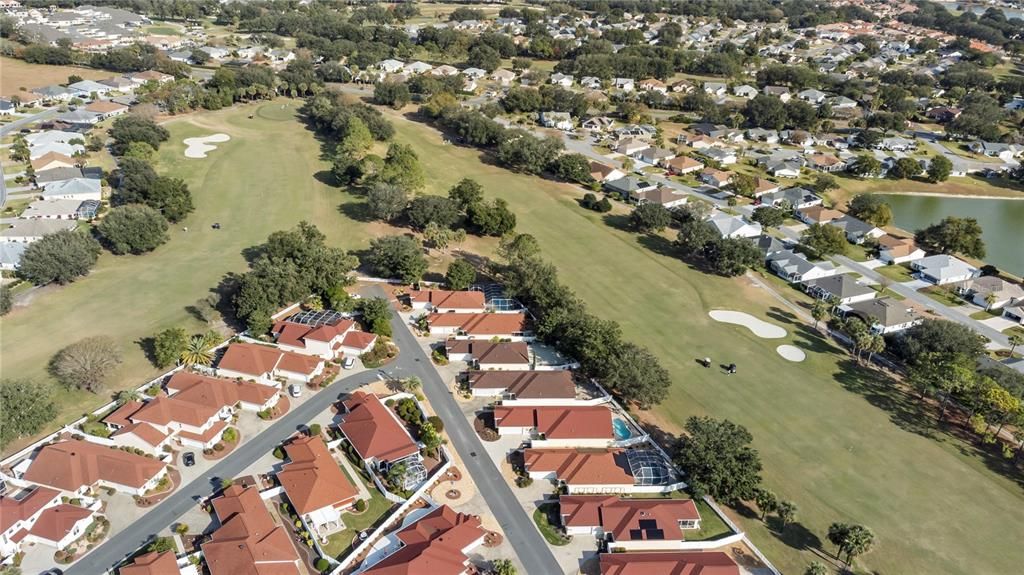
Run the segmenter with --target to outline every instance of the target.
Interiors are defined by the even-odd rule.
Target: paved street
[[[39,113],[24,117],[4,125],[0,127],[0,137],[16,131],[33,123],[47,119],[57,114],[59,110],[56,106],[45,110]]]

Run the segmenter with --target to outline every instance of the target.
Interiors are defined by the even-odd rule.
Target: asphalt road
[[[56,115],[59,111],[57,107],[54,107],[33,115],[24,117],[4,125],[0,127],[0,137],[21,129],[32,123],[44,120]]]
[[[397,314],[393,311],[392,323],[393,339],[401,349],[399,360],[383,370],[395,377],[419,376],[423,383],[422,390],[433,408],[445,423],[445,430],[473,480],[515,551],[527,573],[533,575],[549,575],[563,572],[552,552],[513,493],[511,488],[485,450],[480,440],[457,404],[448,387],[439,375],[409,329]]]
[[[338,380],[292,410],[273,425],[238,448],[204,475],[181,487],[172,495],[146,513],[127,528],[120,532],[72,566],[64,570],[66,575],[94,575],[107,572],[148,542],[153,536],[169,526],[188,511],[196,506],[198,501],[219,490],[220,478],[233,478],[284,440],[302,428],[320,412],[326,409],[342,395],[377,379],[377,372],[369,371]]]

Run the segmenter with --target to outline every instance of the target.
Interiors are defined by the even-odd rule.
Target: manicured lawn
[[[701,518],[700,529],[686,532],[686,539],[692,541],[699,541],[717,539],[728,535],[733,532],[705,501],[701,499],[695,499],[695,503]]]
[[[959,297],[950,289],[937,286],[932,286],[919,290],[919,293],[923,293],[932,299],[944,305],[952,307],[956,307],[966,304],[965,300]]]
[[[393,504],[380,493],[372,483],[368,483],[359,478],[371,494],[371,498],[367,502],[367,510],[360,514],[342,513],[342,519],[347,528],[330,536],[327,544],[323,546],[324,551],[330,555],[339,559],[350,551],[352,541],[359,532],[373,526],[390,510]]]
[[[914,280],[910,268],[902,264],[897,264],[895,265],[886,265],[877,267],[874,271],[898,283],[901,283]]]
[[[846,247],[845,255],[855,261],[862,262],[873,259],[873,257],[867,248],[862,245],[848,244]]]
[[[994,317],[1000,317],[1002,314],[1000,309],[993,309],[991,310],[980,310],[970,314],[970,318],[981,321],[982,320],[990,319]]]
[[[556,503],[545,503],[534,510],[533,515],[534,521],[542,535],[549,544],[556,546],[563,546],[569,543],[569,539],[561,533],[559,529],[551,523],[549,519],[555,512]]]
[[[908,180],[897,180],[885,178],[869,179],[860,179],[836,173],[835,175],[840,185],[840,189],[831,191],[828,195],[836,205],[842,205],[854,195],[861,193],[887,193],[891,194],[904,193],[944,194],[966,196],[1021,197],[1024,187],[1007,179],[987,179],[975,176],[953,177],[940,184],[932,184],[922,179]]]

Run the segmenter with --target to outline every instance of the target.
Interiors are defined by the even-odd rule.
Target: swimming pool
[[[628,424],[622,418],[613,418],[613,430],[616,440],[626,440],[633,436]]]

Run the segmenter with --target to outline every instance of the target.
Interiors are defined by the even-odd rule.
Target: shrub
[[[309,427],[309,436],[316,437],[320,436],[322,430],[320,424],[313,423]]]
[[[321,557],[316,560],[315,564],[315,568],[322,573],[327,571],[330,567],[330,563],[325,559]]]
[[[363,512],[367,509],[367,505],[366,500],[360,499],[355,502],[354,507],[357,512]]]
[[[235,428],[229,427],[222,433],[222,440],[229,443],[234,443],[238,438],[238,433]]]
[[[273,451],[273,456],[280,460],[285,460],[285,453],[281,447],[276,447]],[[286,505],[282,503],[282,510],[286,510]]]
[[[222,452],[225,448],[224,444],[220,442],[218,442],[213,446],[213,450],[217,452]]]
[[[427,421],[432,425],[436,432],[441,433],[444,429],[444,424],[442,420],[439,416],[436,415],[428,417]]]

